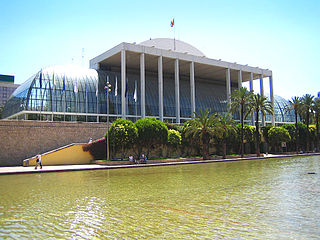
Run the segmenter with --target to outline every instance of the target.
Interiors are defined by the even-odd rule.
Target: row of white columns
[[[126,53],[124,49],[121,52],[121,94],[122,110],[122,118],[126,118],[126,98],[125,94],[126,84]],[[158,60],[158,80],[159,102],[159,118],[162,122],[164,117],[163,104],[163,57],[159,55]],[[176,119],[176,123],[180,123],[180,102],[179,69],[179,59],[175,59],[174,63],[175,89],[175,99]],[[141,96],[141,117],[145,118],[146,114],[145,109],[145,54],[141,52],[140,57],[140,74]],[[194,61],[190,62],[190,86],[191,106],[191,110],[192,116],[194,116],[195,108],[195,88],[194,65]],[[231,85],[230,68],[226,68],[226,82],[227,100],[229,104],[231,100]],[[270,96],[272,104],[274,106],[273,85],[273,81],[272,76],[269,77],[270,89]],[[238,83],[239,89],[242,85],[242,72],[243,71],[239,70],[238,75]],[[263,87],[263,74],[260,77],[260,93],[262,96],[264,92]],[[253,90],[253,73],[250,73],[250,82],[249,80],[250,91]],[[274,126],[274,116],[272,116],[272,123]],[[265,120],[263,119],[263,124],[264,125]]]
[[[227,68],[226,71],[226,84],[227,96],[227,100],[228,104],[230,103],[231,99],[231,87],[230,72],[230,68]],[[273,83],[273,79],[272,74],[269,78],[270,98],[271,102],[273,107],[274,107],[274,102]],[[260,95],[264,96],[263,73],[260,76]],[[242,85],[242,72],[240,69],[238,72],[238,86],[239,90]],[[252,91],[253,91],[253,73],[250,73],[249,78],[249,90]],[[272,115],[272,124],[274,127],[275,123],[275,117],[276,116]],[[263,117],[262,120],[262,125],[265,126],[265,117]]]

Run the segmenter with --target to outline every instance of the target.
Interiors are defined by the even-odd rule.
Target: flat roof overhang
[[[167,74],[174,74],[174,63],[175,59],[179,59],[179,74],[182,75],[189,76],[190,72],[190,62],[194,61],[195,78],[210,79],[218,81],[225,81],[226,77],[226,69],[230,68],[230,74],[231,82],[236,83],[238,82],[238,73],[240,69],[242,72],[242,82],[250,81],[250,73],[253,73],[253,79],[260,79],[260,76],[267,77],[272,76],[272,71],[268,69],[261,69],[261,68],[218,60],[205,57],[191,55],[187,53],[183,53],[135,44],[126,43],[122,43],[90,60],[90,68],[97,69],[102,69],[105,67],[110,67],[121,68],[121,50],[126,50],[126,66],[127,70],[140,70],[140,57],[141,53],[145,53],[145,70],[148,72],[153,72],[157,73],[158,69],[158,57],[163,56],[163,72]]]

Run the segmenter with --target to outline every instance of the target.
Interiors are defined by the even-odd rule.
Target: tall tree
[[[316,123],[316,147],[318,152],[319,150],[319,125],[320,109],[320,98],[318,97],[319,98],[315,98],[313,104],[312,108],[314,112]]]
[[[192,136],[196,138],[200,139],[200,143],[202,147],[202,156],[204,160],[209,158],[209,145],[211,136],[213,136],[214,132],[214,128],[216,125],[218,120],[216,116],[216,114],[212,114],[209,109],[204,109],[206,110],[199,109],[199,113],[195,113],[195,117],[188,121],[189,125],[187,129],[186,130],[186,136]]]
[[[231,100],[230,111],[233,113],[238,113],[240,110],[240,115],[241,131],[240,135],[241,149],[241,157],[243,157],[244,153],[244,132],[243,128],[244,122],[244,116],[247,115],[248,109],[249,111],[248,105],[253,96],[253,92],[249,92],[246,87],[241,87],[239,90],[237,89],[232,92],[231,96]]]
[[[310,119],[310,115],[312,111],[313,102],[314,96],[313,96],[310,94],[306,94],[301,98],[302,108],[301,107],[303,116],[305,116],[305,122],[307,126],[307,148],[306,150],[307,152],[310,151],[310,133],[309,129]]]
[[[289,100],[289,105],[286,106],[285,111],[285,112],[292,111],[293,109],[295,116],[295,133],[296,143],[295,141],[296,147],[296,152],[298,153],[299,140],[298,133],[298,116],[301,110],[301,106],[302,106],[301,102],[301,98],[300,98],[296,96],[294,98],[293,96],[291,100]]]
[[[236,131],[234,127],[231,126],[235,123],[232,117],[229,112],[228,114],[223,113],[217,115],[218,121],[216,129],[216,134],[219,139],[221,139],[223,151],[223,159],[227,158],[226,157],[226,150],[227,140],[228,136]]]
[[[272,114],[273,114],[273,110],[272,103],[265,97],[259,94],[253,94],[253,97],[250,99],[249,104],[249,110],[247,113],[247,115],[252,113],[255,114],[255,120],[256,132],[255,136],[256,140],[256,152],[257,156],[260,156],[260,140],[259,121],[259,117],[260,113],[264,116],[267,114],[265,113]]]

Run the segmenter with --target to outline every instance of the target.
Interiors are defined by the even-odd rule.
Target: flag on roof
[[[62,91],[65,91],[65,76],[64,74],[63,81],[63,86]]]
[[[78,93],[77,82],[76,83],[74,86],[74,92],[77,93]]]
[[[173,18],[170,25],[172,28],[174,25],[174,18]]]
[[[40,86],[40,90],[42,87],[42,68],[40,72],[39,82]]]
[[[135,102],[137,102],[137,81],[135,81],[135,88],[133,97]]]
[[[128,78],[126,78],[125,91],[125,97],[127,97],[128,89]]]
[[[115,91],[114,89],[115,93],[115,96],[119,95],[118,94],[117,80],[117,76],[116,77],[116,78],[115,82],[116,80],[115,87]]]

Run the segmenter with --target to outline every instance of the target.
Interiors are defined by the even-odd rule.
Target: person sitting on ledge
[[[143,154],[141,154],[139,161],[139,163],[146,163],[147,157]]]
[[[129,161],[130,163],[134,163],[134,159],[132,155],[129,156]]]

